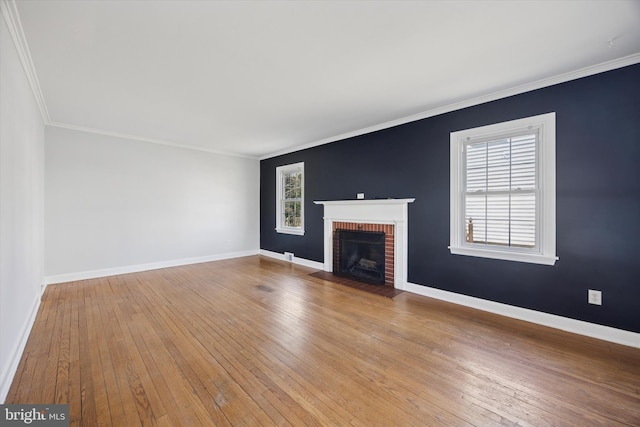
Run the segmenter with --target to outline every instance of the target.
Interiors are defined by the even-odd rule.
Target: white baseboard
[[[30,315],[21,332],[19,341],[12,351],[11,354],[11,360],[7,370],[2,373],[2,377],[0,380],[0,403],[4,403],[18,368],[21,358],[25,348],[32,328],[35,322],[41,300],[41,295],[38,295],[32,307]]]
[[[299,258],[294,256],[292,260],[287,260],[284,254],[279,253],[261,249],[259,254],[268,257],[291,262],[300,265],[320,270],[324,270],[324,264],[319,262],[308,260],[303,258]]]
[[[570,332],[632,347],[640,348],[640,334],[615,328],[532,310],[472,297],[412,283],[407,283],[406,291],[433,298],[473,308],[509,317],[534,323]]]
[[[143,264],[96,270],[56,275],[45,277],[45,284],[51,284],[64,283],[73,281],[90,279],[145,271],[207,262],[256,255],[260,254],[258,250],[219,254],[201,257],[174,260]]]

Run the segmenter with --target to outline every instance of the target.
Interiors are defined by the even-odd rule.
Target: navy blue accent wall
[[[297,257],[323,262],[323,206],[313,204],[314,200],[355,199],[356,193],[363,192],[367,198],[417,198],[409,207],[408,282],[640,333],[640,64],[637,64],[371,133],[261,161],[261,249],[277,252],[293,252]],[[557,254],[560,260],[553,266],[494,260],[449,254],[449,133],[455,131],[556,111],[557,201]],[[303,237],[275,233],[275,167],[301,161],[305,162],[306,232]],[[603,306],[587,305],[587,289],[603,290]]]

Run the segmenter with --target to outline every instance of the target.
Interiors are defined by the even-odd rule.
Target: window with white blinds
[[[276,167],[276,231],[281,233],[296,234],[300,235],[304,234],[304,162],[294,164]]]
[[[457,254],[550,264],[555,263],[555,113],[452,133],[451,138],[451,252]]]
[[[501,138],[480,142],[469,142],[464,144],[465,167],[466,177],[464,196],[464,202],[466,229],[466,242],[470,243],[525,248],[534,248],[536,244],[537,178],[536,157],[538,134],[535,132],[517,136]]]

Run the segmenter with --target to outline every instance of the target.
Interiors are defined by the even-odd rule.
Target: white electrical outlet
[[[363,193],[357,193],[357,199],[363,199],[365,198],[365,194]]]
[[[284,252],[284,256],[286,261],[288,261],[292,262],[294,257],[294,254],[290,252]]]
[[[592,289],[588,290],[588,300],[589,304],[600,305],[602,305],[602,292],[597,290],[590,290]]]

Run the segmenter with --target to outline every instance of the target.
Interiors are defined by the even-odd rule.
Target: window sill
[[[280,228],[275,228],[276,232],[278,233],[296,235],[304,235],[304,229],[281,228]]]
[[[450,252],[453,254],[480,257],[494,259],[531,263],[547,265],[554,265],[558,258],[559,257],[545,255],[515,252],[511,252],[487,249],[453,246],[449,246]]]

